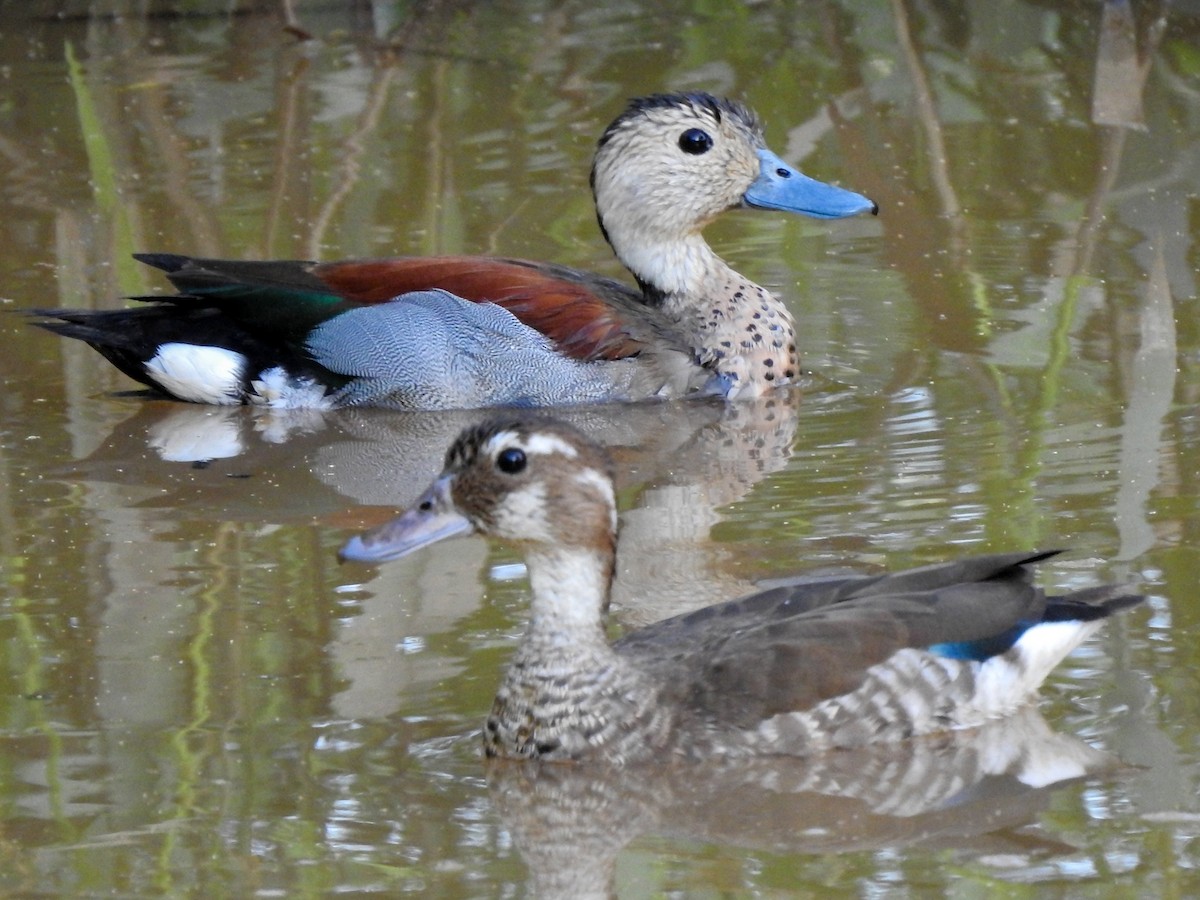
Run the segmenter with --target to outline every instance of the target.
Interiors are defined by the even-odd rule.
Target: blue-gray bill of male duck
[[[143,297],[135,308],[108,311],[40,309],[42,328],[87,342],[129,377],[176,399],[209,404],[260,404],[286,408],[372,406],[412,409],[466,409],[502,406],[541,407],[713,394],[732,399],[757,396],[796,379],[798,358],[793,318],[780,299],[733,270],[703,241],[702,229],[725,210],[749,207],[831,219],[878,211],[871,199],[804,176],[767,149],[760,120],[743,104],[701,93],[655,95],[634,101],[601,135],[590,179],[601,231],[637,282],[636,289],[600,275],[547,263],[490,257],[411,257],[333,262],[215,260],[165,253],[138,254],[136,258],[165,272],[178,294]]]
[[[511,414],[465,430],[448,450],[443,472],[409,512],[346,543],[341,558],[372,563],[394,559],[446,538],[475,532],[513,544],[524,553],[533,592],[529,624],[502,681],[483,733],[487,756],[622,763],[672,757],[703,758],[773,754],[804,755],[974,726],[1011,714],[1032,700],[1047,674],[1111,615],[1144,599],[1122,586],[1100,586],[1052,597],[1031,584],[1029,568],[1055,551],[983,556],[886,575],[839,577],[773,589],[659,622],[608,642],[603,622],[614,572],[617,519],[611,463],[604,451],[569,425]]]

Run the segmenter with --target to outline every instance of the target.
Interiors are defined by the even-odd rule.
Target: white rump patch
[[[182,400],[219,405],[240,405],[242,394],[242,382],[246,359],[241,354],[221,347],[172,342],[159,345],[154,357],[146,363],[146,372],[164,391]]]
[[[1003,715],[1031,697],[1050,673],[1066,656],[1104,624],[1102,619],[1088,622],[1072,621],[1042,623],[1028,629],[1008,651],[983,662],[976,677],[975,705],[987,716]]]

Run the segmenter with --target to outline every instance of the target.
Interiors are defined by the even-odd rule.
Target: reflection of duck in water
[[[408,514],[346,544],[344,558],[371,562],[389,560],[441,539],[474,531],[512,541],[525,553],[533,592],[530,626],[499,689],[483,738],[489,756],[551,759],[594,759],[617,763],[667,756],[702,758],[772,754],[804,755],[832,748],[849,748],[981,724],[1012,713],[1029,701],[1050,670],[1109,615],[1142,599],[1118,586],[1103,586],[1052,598],[1031,585],[1027,568],[1051,553],[1020,553],[981,557],[883,576],[835,578],[771,590],[656,623],[609,644],[602,626],[615,564],[616,511],[611,470],[605,453],[569,426],[508,416],[465,431],[447,452],[445,470]]]
[[[696,853],[696,842],[779,853],[823,854],[922,845],[969,850],[973,859],[985,854],[1040,859],[1077,851],[1048,835],[1020,827],[1037,820],[1051,802],[1062,802],[1054,788],[1084,776],[1117,771],[1116,759],[1072,737],[1053,733],[1035,707],[1026,706],[1013,715],[976,728],[946,732],[913,740],[799,758],[777,757],[717,759],[679,765],[624,766],[536,764],[489,760],[487,775],[493,804],[529,869],[530,896],[562,898],[614,897],[617,860],[624,847],[641,836],[654,835],[657,853]],[[682,846],[664,851],[663,842],[682,841]],[[673,887],[686,894],[688,886],[676,882]]]
[[[479,421],[479,411],[408,412],[368,409],[323,411],[211,406],[154,400],[129,407],[134,414],[116,425],[102,444],[84,458],[55,468],[59,478],[124,486],[119,504],[107,490],[98,495],[106,506],[153,502],[156,507],[186,506],[190,519],[323,523],[325,527],[366,529],[393,517],[396,509],[412,505],[440,470],[447,447],[463,428]],[[759,482],[788,463],[806,394],[784,389],[753,401],[727,403],[714,398],[677,403],[595,404],[560,410],[555,413],[607,448],[619,465],[618,491],[627,499],[620,534],[621,573],[613,587],[613,599],[627,625],[655,620],[755,590],[756,585],[713,540],[710,530],[725,517],[724,508],[743,500]],[[365,602],[395,628],[353,625],[358,637],[368,632],[378,675],[356,687],[383,695],[371,705],[401,702],[386,671],[391,651],[413,621],[387,613],[405,576],[395,571],[378,595]],[[457,610],[482,591],[477,570],[460,562],[444,574],[453,581]],[[828,424],[818,416],[806,423],[807,438],[819,440]],[[205,473],[180,474],[182,461]]]
[[[462,409],[492,406],[547,406],[708,393],[732,398],[753,397],[796,378],[797,358],[792,317],[780,300],[731,269],[705,244],[700,231],[723,211],[736,207],[778,210],[825,218],[842,217],[876,209],[865,197],[807,178],[767,150],[756,115],[740,104],[699,93],[659,95],[633,101],[600,137],[591,178],[601,228],[617,255],[637,279],[639,291],[595,274],[543,263],[480,257],[403,258],[326,263],[221,261],[150,253],[137,258],[166,272],[179,293],[133,309],[112,311],[40,310],[50,330],[87,341],[130,377],[182,400],[228,405],[246,402],[285,407],[387,406],[410,409]]]

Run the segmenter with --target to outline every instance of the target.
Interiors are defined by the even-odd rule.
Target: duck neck
[[[603,615],[607,608],[614,566],[614,553],[589,547],[560,546],[540,549],[526,555],[533,597],[527,634],[520,651],[521,655],[549,661],[557,656],[578,661],[597,656],[607,658],[613,655],[604,630]]]
[[[637,278],[647,299],[677,324],[684,339],[688,341],[699,363],[714,372],[717,380],[714,389],[732,398],[759,396],[771,388],[794,381],[798,368],[794,320],[789,310],[776,296],[735,271],[713,252],[699,233],[665,243],[645,242],[619,249],[619,255]]]
[[[485,728],[485,752],[491,756],[557,759],[561,760],[600,756],[615,763],[643,757],[667,745],[674,722],[673,710],[659,702],[660,687],[608,643],[601,618],[608,601],[614,559],[611,549],[604,553],[570,546],[526,555],[534,595],[530,623],[499,688]]]
[[[663,240],[648,239],[643,235],[640,239],[614,243],[613,247],[618,257],[635,276],[650,302],[659,303],[670,297],[694,297],[702,294],[712,275],[728,267],[712,250],[700,234],[696,233],[682,238],[674,237]]]

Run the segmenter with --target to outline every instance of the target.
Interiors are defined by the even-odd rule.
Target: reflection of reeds
[[[1136,23],[1128,2],[1104,2],[1093,87],[1092,118],[1100,133],[1100,152],[1094,186],[1074,238],[1073,259],[1056,330],[1056,352],[1053,360],[1060,369],[1069,356],[1067,332],[1075,318],[1080,292],[1090,281],[1093,262],[1111,203],[1111,194],[1117,184],[1129,130],[1144,131],[1143,96],[1150,67],[1166,29],[1165,9],[1147,25],[1139,53]],[[1121,480],[1115,511],[1122,537],[1121,558],[1134,558],[1154,546],[1153,532],[1145,519],[1145,506],[1158,479],[1161,433],[1174,396],[1177,350],[1173,300],[1165,269],[1161,234],[1150,235],[1153,247],[1148,281],[1139,314],[1140,347],[1127,362],[1129,374],[1122,432]]]
[[[911,32],[910,17],[904,0],[893,0],[898,44],[907,66],[912,83],[919,121],[926,138],[925,162],[940,206],[941,217],[946,226],[943,236],[950,261],[959,274],[966,296],[977,315],[974,322],[978,336],[986,340],[992,333],[993,310],[987,280],[970,264],[971,220],[964,213],[950,174],[950,157],[938,111],[930,78]]]
[[[144,289],[144,283],[134,266],[131,254],[137,249],[135,245],[133,217],[137,208],[123,202],[116,176],[116,166],[106,133],[82,67],[77,58],[72,44],[68,41],[65,45],[65,57],[69,79],[76,102],[76,109],[88,163],[90,182],[99,210],[111,224],[117,258],[114,262],[121,290],[127,293],[135,293]]]
[[[368,138],[378,129],[391,83],[396,73],[396,61],[390,53],[381,54],[373,70],[371,86],[363,109],[352,132],[344,141],[339,155],[340,163],[332,174],[331,182],[333,188],[315,216],[306,241],[306,254],[313,259],[320,258],[324,238],[339,208],[357,184],[361,171],[361,164]],[[441,180],[431,178],[429,184],[438,185]]]
[[[223,607],[222,599],[237,582],[237,572],[221,562],[219,553],[214,552],[210,571],[216,573],[196,595],[197,610],[188,620],[191,631],[183,648],[188,670],[188,684],[179,697],[180,705],[186,704],[187,713],[180,712],[178,725],[168,731],[175,778],[172,783],[172,809],[164,814],[164,821],[186,823],[203,810],[204,774],[220,744],[212,739],[210,723],[213,716],[213,696],[227,672],[218,673],[213,666],[221,659],[215,647],[219,614]],[[157,855],[154,879],[156,886],[166,892],[176,888],[171,862],[179,851],[185,832],[179,828],[167,828],[164,833],[161,850]],[[236,527],[227,523],[218,527],[218,538],[212,543],[219,549],[225,541],[234,542],[238,536]]]
[[[302,56],[276,80],[276,104],[278,119],[274,173],[264,225],[263,246],[265,257],[277,255],[276,247],[281,227],[290,223],[285,214],[285,203],[293,191],[293,185],[302,182],[296,161],[304,158],[302,142],[311,135],[304,120],[304,107],[302,100],[308,88],[309,59]]]
[[[1114,504],[1114,513],[1121,536],[1120,559],[1133,559],[1152,549],[1156,541],[1156,532],[1146,514],[1152,493],[1164,476],[1162,468],[1167,462],[1162,453],[1164,424],[1174,403],[1178,355],[1175,309],[1163,253],[1163,239],[1160,233],[1154,239],[1152,266],[1144,291],[1143,303],[1138,313],[1141,343],[1129,364],[1128,398],[1121,447],[1121,471],[1123,475]],[[1178,473],[1171,473],[1169,480],[1178,481]]]
[[[313,37],[311,33],[301,25],[294,9],[294,0],[281,0],[284,21],[283,30],[294,36],[300,40],[308,40]]]
[[[1137,48],[1136,24],[1127,2],[1105,2],[1103,8],[1096,66],[1094,71],[1092,117],[1095,124],[1100,127],[1101,153],[1095,185],[1088,201],[1086,216],[1081,222],[1076,236],[1075,257],[1072,274],[1083,274],[1089,272],[1108,204],[1108,199],[1117,181],[1129,129],[1145,130],[1142,98],[1150,66],[1167,27],[1165,15],[1156,18],[1147,29],[1141,54]]]
[[[1059,286],[1046,315],[1051,318],[1042,343],[1028,349],[1040,363],[1035,391],[1024,399],[1011,391],[1010,372],[983,357],[960,357],[962,364],[979,374],[979,385],[996,405],[995,413],[1012,424],[1004,433],[1022,436],[982,469],[1003,473],[988,504],[995,540],[1036,545],[1045,515],[1029,503],[1037,494],[1034,483],[1043,471],[1046,433],[1055,424],[1065,381],[1070,377],[1076,344],[1074,334],[1089,289],[1093,287],[1092,265],[1102,240],[1129,128],[1140,128],[1144,81],[1166,27],[1161,13],[1145,27],[1140,54],[1136,54],[1135,22],[1125,2],[1104,3],[1093,88],[1093,113],[1108,121],[1121,110],[1120,127],[1101,126],[1096,179],[1067,251],[1067,276],[1050,284]],[[928,174],[939,227],[924,235],[912,215],[902,229],[907,250],[895,257],[930,334],[942,336],[946,349],[965,349],[970,343],[960,329],[946,329],[942,320],[968,324],[984,350],[991,339],[994,314],[988,281],[974,266],[973,214],[965,213],[953,180],[954,160],[938,108],[933,80],[913,30],[913,10],[908,0],[892,0],[896,44],[908,74],[923,142],[918,170]],[[895,385],[910,385],[916,370],[932,364],[928,347],[914,346],[910,356],[913,369],[898,374]],[[883,202],[885,225],[889,206],[921,207],[920,196],[901,193],[904,204]],[[936,272],[928,271],[928,257],[941,261]],[[1141,426],[1128,419],[1125,434]],[[894,193],[904,192],[903,186],[889,188]],[[858,127],[869,120],[870,107]],[[973,98],[982,106],[986,97]],[[1154,315],[1147,306],[1142,315]],[[1125,361],[1114,359],[1114,368]]]
[[[941,206],[941,212],[951,225],[951,232],[956,238],[955,255],[961,254],[965,227],[961,206],[948,171],[949,157],[929,77],[911,32],[910,17],[904,0],[893,0],[893,11],[899,48],[907,66],[912,85],[920,123],[927,140],[925,161],[929,168],[935,191]]]
[[[167,108],[167,88],[171,86],[173,76],[157,72],[150,82],[130,91],[128,108],[137,113],[138,134],[148,136],[151,154],[158,163],[159,177],[175,211],[169,220],[173,228],[188,233],[165,236],[173,245],[184,246],[195,255],[218,255],[222,244],[213,208],[197,197],[187,145],[174,123],[177,117]],[[154,243],[160,247],[163,237],[155,235]]]

